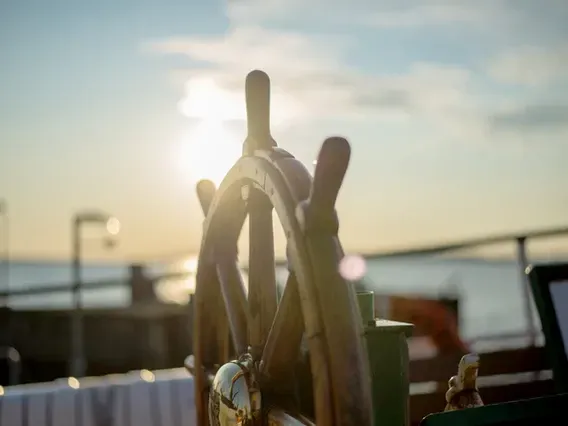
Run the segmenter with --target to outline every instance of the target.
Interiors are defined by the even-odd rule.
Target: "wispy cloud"
[[[521,130],[524,132],[528,131],[549,130],[557,130],[568,131],[568,104],[531,104],[527,105],[522,105],[514,109],[496,114],[491,118],[491,124],[496,130],[503,131],[514,131]]]
[[[505,52],[492,60],[489,66],[489,70],[492,77],[503,83],[533,86],[540,86],[553,84],[563,79],[568,81],[568,43],[564,43],[554,46],[521,46]]]
[[[199,69],[187,70],[188,81],[205,75],[229,92],[242,93],[243,77],[252,67],[264,69],[272,76],[276,97],[285,98],[284,104],[293,105],[296,110],[295,119],[321,117],[347,117],[356,118],[371,117],[375,119],[414,116],[422,116],[443,122],[475,107],[469,72],[463,68],[424,63],[413,64],[406,72],[399,74],[371,73],[349,66],[346,57],[349,45],[347,40],[338,39],[330,44],[329,39],[290,32],[271,30],[259,27],[242,27],[216,37],[191,37],[160,42],[152,45],[153,50],[166,53],[182,55],[201,64]]]
[[[449,25],[477,25],[484,24],[489,16],[487,7],[481,3],[465,2],[456,1],[452,2],[416,3],[410,6],[404,7],[395,7],[380,9],[375,11],[365,18],[362,22],[379,27],[386,28],[413,28],[430,26]]]
[[[445,24],[468,23],[481,23],[494,15],[503,2],[499,0],[488,1],[481,0],[474,3],[462,0],[314,0],[307,2],[300,0],[237,0],[228,2],[227,14],[233,23],[283,22],[293,20],[300,22],[304,20],[324,22],[339,24],[365,24],[382,27],[413,27]]]

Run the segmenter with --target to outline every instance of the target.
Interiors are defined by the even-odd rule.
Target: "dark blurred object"
[[[560,424],[564,423],[562,414],[568,402],[568,393],[510,402],[487,405],[468,409],[428,415],[420,422],[420,426],[456,426],[460,425],[477,426],[543,426]]]
[[[21,361],[19,353],[13,346],[11,323],[11,309],[5,306],[0,308],[0,386],[14,385],[19,383],[21,367]]]
[[[85,348],[86,375],[98,375],[127,372],[131,370],[169,368],[182,366],[183,360],[191,350],[188,326],[190,311],[187,306],[171,305],[159,302],[154,291],[154,280],[146,275],[144,265],[132,264],[130,270],[131,306],[125,308],[103,309],[82,309]],[[0,352],[0,386],[14,383],[16,373],[21,383],[27,383],[52,380],[69,375],[66,367],[71,355],[71,326],[72,310],[12,310],[0,307],[0,349],[14,347],[19,359],[16,370],[14,361]]]
[[[11,330],[10,326],[11,310],[10,308],[3,306],[0,309],[0,347],[5,346],[11,346]]]
[[[526,271],[530,281],[531,288],[538,311],[545,339],[545,347],[552,367],[553,375],[557,391],[564,393],[568,392],[568,317],[566,308],[568,304],[568,263],[554,263],[530,266]]]
[[[460,353],[464,355],[469,352],[469,347],[460,337],[460,295],[455,291],[446,291],[433,296],[423,295],[401,295],[382,293],[375,291],[375,314],[377,318],[387,319],[395,321],[411,323],[415,325],[412,337],[429,337],[431,341],[436,347],[439,353],[444,354]],[[356,291],[365,291],[377,287],[364,280],[353,282]]]
[[[459,300],[446,298],[435,299],[431,299],[423,297],[413,297],[391,296],[389,299],[389,319],[404,322],[409,322],[415,325],[415,331],[414,336],[428,336],[441,354],[461,353],[462,355],[469,352],[469,346],[460,338],[459,331]]]
[[[130,277],[131,299],[131,304],[134,305],[142,303],[148,304],[149,303],[159,303],[156,296],[153,286],[153,282],[146,274],[144,266],[140,264],[132,264],[130,267]]]
[[[19,352],[15,348],[8,346],[0,347],[0,386],[15,385],[20,384],[21,364],[21,360]]]
[[[183,360],[191,350],[190,330],[188,326],[191,310],[186,306],[165,304],[158,301],[153,290],[153,280],[145,274],[143,265],[131,265],[131,283],[132,306],[121,308],[82,309],[85,343],[86,375],[100,375],[126,372],[139,369],[155,369],[179,367],[183,365]],[[69,375],[67,368],[71,352],[71,326],[72,310],[11,310],[3,307],[0,311],[0,347],[13,347],[19,352],[20,366],[18,371],[8,364],[9,359],[0,355],[0,385],[8,385],[11,381],[10,376],[18,372],[20,384],[52,380]]]

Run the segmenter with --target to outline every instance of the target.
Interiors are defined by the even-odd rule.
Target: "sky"
[[[70,222],[74,213],[86,208],[104,209],[121,220],[120,244],[115,252],[106,254],[96,240],[103,230],[89,229],[86,257],[117,259],[158,259],[199,250],[203,217],[195,195],[195,182],[202,177],[218,181],[239,156],[246,129],[244,118],[244,78],[251,69],[263,69],[272,77],[272,129],[275,140],[309,167],[325,137],[344,135],[352,145],[352,159],[337,205],[341,225],[340,236],[347,252],[368,252],[502,232],[568,225],[568,3],[562,0],[476,0],[309,0],[207,0],[3,0],[0,4],[0,197],[7,199],[12,257],[66,258],[70,252]]]

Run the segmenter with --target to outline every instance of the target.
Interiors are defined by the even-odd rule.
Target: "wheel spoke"
[[[272,212],[272,206],[269,200],[261,191],[251,188],[248,205],[249,217],[249,277],[248,302],[250,315],[249,330],[249,337],[254,357],[259,357],[273,322],[277,307],[276,279],[275,272]]]
[[[235,257],[224,256],[217,262],[217,274],[219,281],[220,287],[230,333],[236,353],[240,355],[246,351],[248,346],[247,326],[248,320],[247,303],[244,285],[240,271]]]
[[[226,318],[223,307],[217,303],[221,298],[220,287],[214,265],[210,264],[201,264],[197,273],[198,286],[195,293],[194,316],[195,320],[194,333],[194,352],[195,356],[194,363],[196,417],[200,425],[208,425],[208,411],[207,407],[209,395],[209,380],[204,368],[211,368],[224,360],[220,358],[223,344],[217,341],[218,328],[225,329]]]
[[[196,355],[197,359],[202,366],[210,367],[225,360],[221,357],[223,354],[223,348],[227,343],[218,340],[219,334],[218,328],[222,328],[226,330],[226,319],[225,308],[222,303],[220,284],[216,274],[214,265],[203,265],[198,271],[198,281],[202,280],[206,283],[199,292],[195,294],[194,313],[195,317],[200,319],[199,323],[195,322],[194,335],[196,340],[200,342],[197,348],[200,348]]]
[[[273,382],[278,382],[290,377],[290,370],[298,356],[302,337],[304,330],[304,324],[301,312],[300,299],[298,289],[298,283],[294,273],[290,272],[273,324],[266,342],[262,356],[261,368],[261,372],[274,387],[279,387]]]
[[[218,310],[220,317],[218,320],[218,325],[216,330],[217,348],[217,364],[220,366],[225,362],[230,359],[230,341],[232,334],[230,331],[230,326],[227,317],[226,307],[223,298],[219,298],[218,304],[220,305]]]

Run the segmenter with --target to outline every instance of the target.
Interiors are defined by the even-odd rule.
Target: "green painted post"
[[[413,324],[384,320],[374,320],[374,296],[372,292],[357,293],[365,329],[365,335],[371,373],[374,419],[374,425],[405,426],[409,425],[409,409],[408,405],[409,395],[409,358],[407,338],[412,334]]]
[[[362,319],[364,325],[366,325],[374,320],[375,316],[374,301],[374,293],[371,291],[365,291],[363,292],[358,292],[357,297]]]

